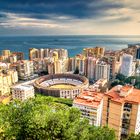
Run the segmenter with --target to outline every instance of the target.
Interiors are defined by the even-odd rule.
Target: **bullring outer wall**
[[[55,75],[50,75],[44,76],[42,77],[37,79],[34,83],[34,85],[36,92],[40,93],[47,96],[51,96],[65,98],[69,98],[73,99],[78,95],[80,94],[83,89],[88,87],[89,86],[89,82],[87,78],[86,77],[74,74],[53,74]],[[51,81],[55,80],[55,79],[59,81],[59,79],[65,79],[66,83],[59,83],[62,84],[68,84],[68,80],[72,79],[70,80],[75,81],[79,81],[81,84],[75,86],[69,89],[53,88],[45,87],[40,84],[44,82],[44,81],[48,82],[46,81],[53,80]]]

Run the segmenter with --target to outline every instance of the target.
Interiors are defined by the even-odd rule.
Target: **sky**
[[[140,35],[140,0],[0,0],[0,36],[7,35]]]

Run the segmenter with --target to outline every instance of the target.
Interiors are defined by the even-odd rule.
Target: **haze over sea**
[[[72,36],[18,36],[8,36],[0,37],[0,51],[5,49],[9,49],[12,51],[19,51],[24,52],[25,56],[25,59],[28,59],[28,56],[29,48],[63,48],[68,49],[69,55],[70,57],[74,56],[79,53],[81,53],[83,48],[90,47],[94,47],[98,46],[105,47],[106,50],[119,50],[123,48],[125,48],[130,44],[140,43],[140,35],[138,36],[115,36],[97,35],[99,36],[93,35],[87,36],[83,35],[78,36],[74,36],[70,35]]]

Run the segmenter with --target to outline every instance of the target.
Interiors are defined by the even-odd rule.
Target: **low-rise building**
[[[108,83],[107,79],[99,79],[99,80],[94,83],[94,84],[89,86],[89,90],[90,89],[100,92],[104,93],[105,92],[108,90]]]
[[[10,102],[11,100],[11,95],[3,95],[1,96],[0,97],[0,103],[6,104]]]
[[[88,118],[90,124],[97,126],[100,126],[101,124],[102,115],[103,99],[103,94],[91,89],[86,89],[88,90],[84,90],[79,96],[74,99],[73,104],[74,107],[79,108],[82,113],[82,117]]]
[[[18,85],[12,88],[12,98],[14,99],[18,99],[22,101],[26,100],[30,98],[33,98],[34,96],[34,87],[30,85]]]

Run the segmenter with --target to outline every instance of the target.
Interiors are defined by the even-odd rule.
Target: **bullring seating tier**
[[[77,86],[81,84],[82,84],[82,82],[74,79],[62,78],[55,78],[57,79],[53,79],[42,82],[40,85],[44,87],[48,87],[53,85],[62,84],[68,84],[72,85]]]

